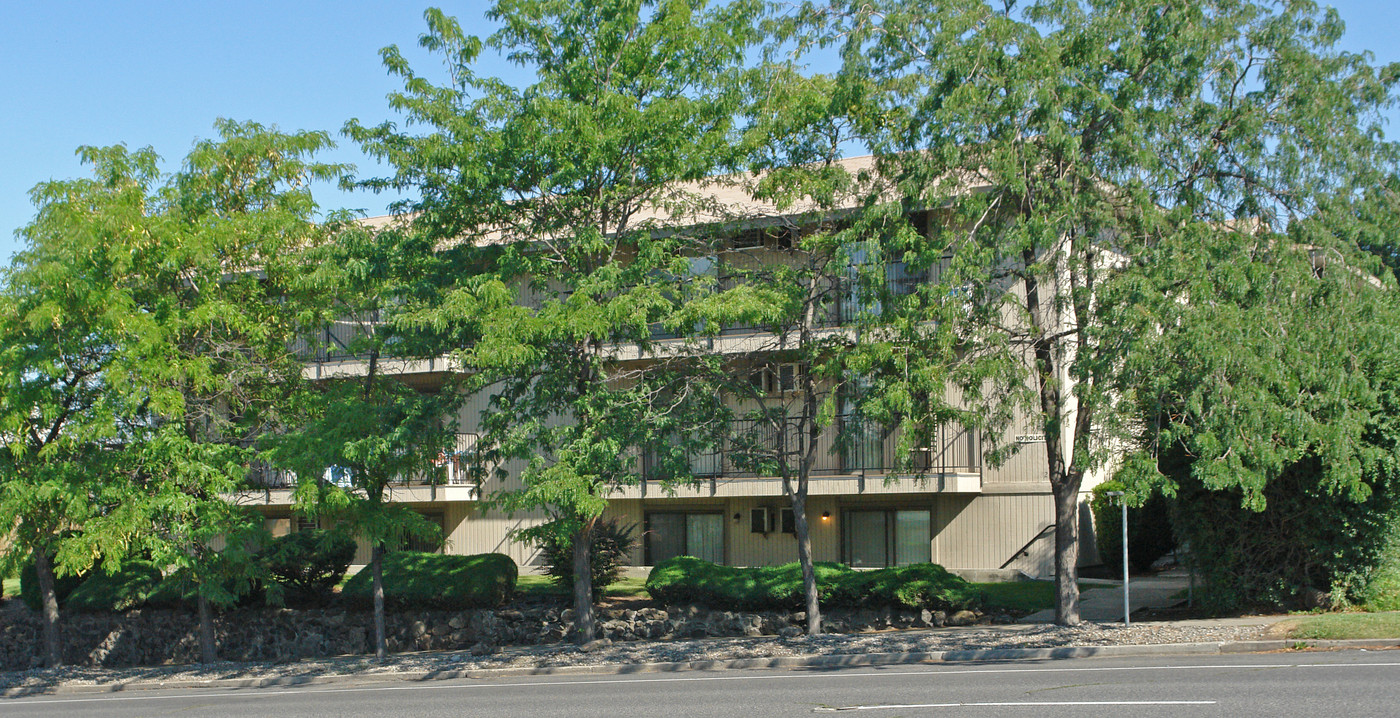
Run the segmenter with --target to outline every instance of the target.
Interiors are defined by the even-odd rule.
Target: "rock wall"
[[[371,611],[267,609],[242,609],[222,613],[214,620],[221,660],[286,662],[303,658],[369,653],[374,635]],[[568,639],[573,610],[552,605],[494,610],[396,612],[387,615],[388,649],[392,652],[423,650],[471,650],[477,653],[493,652],[497,646],[561,642]],[[197,615],[187,611],[147,610],[116,614],[73,614],[61,620],[65,662],[73,665],[122,666],[196,662],[198,655]],[[599,611],[600,637],[621,641],[730,636],[797,635],[805,630],[805,612],[734,612],[687,606],[670,608],[606,609]],[[942,612],[885,610],[828,611],[824,615],[824,631],[836,633],[973,623],[979,618],[966,610],[948,618]],[[26,610],[9,610],[0,615],[0,670],[22,670],[42,666],[40,616]]]

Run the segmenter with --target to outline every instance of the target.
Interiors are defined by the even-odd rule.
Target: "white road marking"
[[[973,707],[1035,707],[1058,706],[1168,706],[1191,705],[1215,705],[1217,701],[1205,700],[1163,700],[1159,701],[1060,701],[1038,702],[968,702],[913,704],[868,705],[837,707],[819,707],[813,710],[819,712],[828,712],[928,708]]]
[[[1244,669],[1400,667],[1400,662],[1376,662],[1372,663],[1330,663],[1222,664],[1191,666],[1108,666],[1012,668],[982,668],[939,670],[939,664],[927,664],[928,669],[919,671],[839,672],[822,671],[799,672],[788,669],[785,673],[753,675],[708,675],[644,678],[620,678],[534,681],[511,683],[491,681],[482,678],[461,680],[477,680],[482,682],[465,684],[423,683],[408,685],[384,685],[338,688],[266,686],[259,688],[232,688],[219,692],[138,696],[115,693],[92,698],[32,698],[0,699],[0,706],[36,703],[82,703],[108,701],[131,701],[241,696],[252,698],[276,697],[304,693],[351,693],[355,692],[521,688],[602,684],[626,684],[713,681],[734,681],[855,678],[984,674],[1109,672]],[[257,693],[234,693],[251,689],[262,691]],[[875,665],[852,668],[880,669]]]

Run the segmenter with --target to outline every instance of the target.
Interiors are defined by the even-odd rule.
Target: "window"
[[[724,526],[723,515],[719,513],[703,513],[660,512],[646,514],[646,564],[653,565],[674,557],[686,555],[715,563],[724,563],[723,532]]]
[[[798,365],[789,363],[762,367],[751,371],[748,378],[750,384],[757,392],[768,394],[796,391],[799,378]]]
[[[443,547],[445,538],[444,523],[444,515],[440,514],[427,514],[423,517],[430,523],[435,525],[439,530],[438,538],[432,539],[423,539],[411,536],[404,546],[405,550],[430,553],[438,553]]]
[[[846,510],[843,519],[843,559],[852,567],[878,567],[901,566],[931,561],[931,513],[927,510]]]
[[[732,243],[732,248],[738,250],[762,248],[766,247],[781,250],[791,250],[796,244],[796,237],[797,233],[793,228],[775,226],[750,228],[735,236]]]
[[[780,518],[781,532],[787,534],[795,534],[795,515],[792,508],[782,508],[780,511]]]
[[[766,534],[770,531],[769,522],[769,511],[765,508],[756,508],[750,510],[750,533]]]
[[[352,486],[352,474],[349,468],[337,466],[330,466],[325,471],[323,475],[323,479],[326,483],[344,488],[348,488]]]

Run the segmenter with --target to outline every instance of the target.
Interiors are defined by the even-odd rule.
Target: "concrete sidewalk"
[[[1167,608],[1178,605],[1185,599],[1177,597],[1189,588],[1190,576],[1184,569],[1176,568],[1149,577],[1132,577],[1129,582],[1130,610],[1134,612],[1144,608]],[[1080,619],[1097,622],[1121,622],[1123,618],[1123,596],[1121,582],[1114,583],[1085,590],[1081,593],[1080,608]],[[1053,622],[1055,618],[1054,609],[1048,609],[1024,616],[1018,623],[1042,623]]]

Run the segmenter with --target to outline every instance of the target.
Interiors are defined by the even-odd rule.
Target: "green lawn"
[[[3,581],[3,593],[0,594],[6,597],[18,597],[20,590],[20,580],[17,578],[5,578]]]
[[[564,596],[564,591],[560,588],[547,576],[531,574],[523,574],[518,577],[516,588],[517,595],[529,597],[558,596]],[[605,592],[605,596],[626,597],[646,596],[645,577],[625,577],[610,586]]]
[[[1393,638],[1400,638],[1400,612],[1380,613],[1352,613],[1324,614],[1292,618],[1280,623],[1278,628],[1285,632],[1285,638],[1323,640]]]
[[[1031,613],[1042,610],[1053,608],[1055,604],[1055,585],[1053,581],[1019,581],[1017,582],[979,583],[972,584],[985,595],[985,610],[997,609],[1015,612]],[[1080,584],[1080,591],[1099,586],[1088,584]]]

